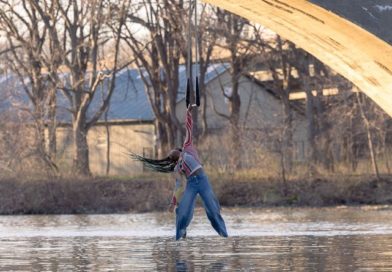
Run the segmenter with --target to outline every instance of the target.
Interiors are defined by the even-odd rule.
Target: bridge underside
[[[232,0],[202,0],[205,2],[220,7],[254,22],[264,25],[313,55],[354,84],[373,100],[392,117],[392,46],[367,31],[335,14],[305,0],[248,0],[244,1]]]

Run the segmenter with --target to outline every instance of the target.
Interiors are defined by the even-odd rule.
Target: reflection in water
[[[371,252],[368,246],[363,246],[370,240],[348,236],[323,238],[321,237],[299,237],[286,238],[282,237],[260,237],[230,238],[223,243],[213,239],[202,239],[196,238],[179,247],[170,243],[157,243],[153,253],[157,255],[156,270],[167,271],[232,271],[241,269],[245,271],[261,270],[270,271],[344,271],[365,270],[370,268],[382,271],[392,270],[392,263],[390,257],[380,257],[380,252],[387,248],[391,249],[392,238],[378,237],[372,237]],[[207,246],[213,242],[214,246]]]
[[[214,233],[201,210],[197,210],[186,240],[174,242],[174,230],[172,215],[159,213],[119,215],[63,216],[8,216],[0,217],[0,271],[239,271],[392,271],[392,211],[389,207],[361,208],[287,209],[238,209],[224,210],[224,216],[232,236],[225,240]]]

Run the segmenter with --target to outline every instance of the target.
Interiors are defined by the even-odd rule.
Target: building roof
[[[107,121],[151,121],[155,119],[155,116],[145,90],[145,86],[138,69],[126,68],[118,72],[116,79],[115,89],[112,95],[107,116]],[[6,87],[9,91],[7,97],[0,97],[0,112],[19,107],[13,105],[23,106],[25,108],[31,107],[31,103],[23,89],[20,81],[11,75],[4,76],[0,76],[0,86],[3,90]],[[57,107],[57,113],[58,121],[64,123],[69,123],[71,120],[71,115],[69,109],[70,103],[62,92],[58,92]],[[102,103],[102,99],[107,92],[109,87],[109,81],[104,81],[98,88],[96,92],[87,114],[90,119]],[[228,64],[213,64],[208,67],[205,79],[206,84],[227,70],[229,66]],[[177,102],[181,101],[185,98],[185,94],[187,75],[185,65],[179,66],[179,86]],[[197,65],[193,65],[193,74],[198,69]],[[105,120],[105,116],[101,116],[100,121]]]

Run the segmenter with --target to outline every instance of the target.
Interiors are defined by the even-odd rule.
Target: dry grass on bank
[[[174,183],[168,175],[146,174],[137,177],[97,178],[84,179],[78,178],[30,179],[12,178],[0,180],[0,214],[68,214],[91,213],[116,213],[162,211],[167,209]],[[236,175],[210,173],[210,179],[218,198],[223,206],[243,206],[254,207],[288,205],[303,206],[347,205],[366,204],[392,204],[392,176],[385,176],[382,180],[378,181],[369,176],[346,176],[323,178],[293,179],[284,183],[278,178],[258,178],[252,175],[241,175],[239,171]]]
[[[384,174],[379,181],[374,175],[366,174],[353,174],[341,165],[340,171],[335,173],[328,172],[322,169],[316,169],[317,175],[310,176],[304,166],[298,166],[292,172],[286,175],[286,181],[276,175],[273,169],[248,169],[241,171],[236,171],[235,173],[219,172],[210,170],[209,175],[214,184],[215,189],[223,206],[264,206],[287,205],[310,206],[343,205],[370,204],[392,204],[392,175]]]
[[[153,210],[162,210],[167,208],[171,193],[171,184],[166,180],[134,180],[101,178],[83,179],[58,179],[44,180],[40,179],[28,180],[22,180],[8,179],[0,181],[0,190],[1,194],[0,203],[0,214],[69,214],[92,213],[113,213],[136,212],[145,212]]]
[[[355,177],[340,177],[339,179],[331,180],[319,178],[307,179],[291,180],[285,183],[279,180],[263,180],[256,182],[253,180],[233,180],[225,182],[217,188],[217,193],[223,206],[276,206],[285,205],[308,206],[350,205],[365,204],[392,204],[392,177],[385,177],[378,181],[371,177]]]

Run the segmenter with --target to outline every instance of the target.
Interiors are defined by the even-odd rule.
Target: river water
[[[227,225],[230,237],[226,239],[217,236],[210,226],[202,208],[197,209],[186,240],[174,242],[174,214],[162,213],[99,215],[4,216],[0,216],[0,271],[7,271],[392,271],[392,207],[388,206],[362,207],[246,209],[223,209],[222,213]]]

